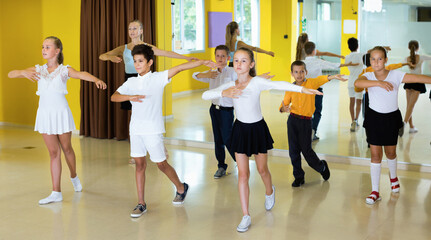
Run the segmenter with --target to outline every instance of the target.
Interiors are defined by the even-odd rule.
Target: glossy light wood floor
[[[347,83],[332,81],[324,85],[324,92],[322,118],[318,130],[319,141],[313,142],[313,148],[318,153],[333,155],[357,157],[368,161],[371,154],[367,145],[365,131],[362,127],[363,117],[360,117],[359,122],[361,126],[357,132],[350,132],[351,121],[349,111],[349,99],[347,89]],[[202,91],[174,97],[173,102],[173,119],[167,121],[166,125],[167,137],[173,138],[208,142],[213,141],[213,137],[209,113],[210,101],[201,100]],[[410,135],[407,128],[403,137],[399,138],[397,152],[399,161],[410,163],[431,165],[431,125],[428,121],[431,117],[431,104],[428,96],[429,91],[425,94],[421,94],[413,112],[414,125],[420,130],[416,133]],[[274,148],[279,149],[288,149],[286,120],[288,115],[279,113],[278,109],[284,96],[284,92],[276,91],[263,91],[261,97],[261,106],[263,115],[268,125],[275,143]],[[405,92],[401,87],[399,93],[399,107],[404,117],[406,105]],[[431,89],[431,85],[427,85],[427,89]]]
[[[382,201],[373,206],[366,205],[363,200],[370,192],[369,167],[330,163],[331,179],[324,183],[319,175],[306,166],[306,185],[294,190],[290,185],[293,179],[291,166],[287,158],[271,157],[269,165],[276,190],[276,206],[268,213],[264,208],[264,188],[253,161],[251,165],[251,188],[250,203],[252,226],[248,232],[241,234],[235,230],[242,216],[237,189],[237,175],[233,161],[228,161],[230,175],[218,180],[212,179],[216,166],[212,150],[168,145],[170,161],[177,171],[181,179],[190,184],[190,190],[184,205],[178,207],[171,205],[175,190],[167,178],[151,162],[148,166],[146,196],[149,211],[136,221],[128,216],[136,203],[136,195],[133,165],[128,165],[129,145],[128,141],[102,140],[73,136],[72,143],[76,152],[78,172],[84,188],[82,193],[75,193],[69,178],[67,166],[63,164],[62,186],[64,202],[38,206],[38,200],[48,195],[51,189],[48,153],[40,135],[27,128],[0,126],[0,239],[192,239],[382,239],[431,239],[431,173],[399,172],[402,189],[400,195],[391,195],[387,175],[387,169],[383,169],[381,184]]]

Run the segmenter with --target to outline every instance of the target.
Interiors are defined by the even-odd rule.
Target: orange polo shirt
[[[385,67],[388,70],[394,70],[402,67],[403,66],[402,63],[397,63],[399,64],[391,64]],[[362,72],[358,77],[358,78],[360,77],[367,72],[372,72],[374,71],[371,66],[369,67],[368,67],[362,71]],[[361,92],[365,89],[362,88],[359,88],[355,87],[355,92]]]
[[[286,91],[283,102],[285,106],[291,105],[291,113],[303,116],[310,117],[314,114],[315,108],[315,95],[306,94],[302,93],[294,92],[290,92]],[[320,77],[307,79],[300,85],[310,89],[317,89],[321,86],[329,81],[327,76],[318,76]],[[279,109],[283,108],[281,104]]]

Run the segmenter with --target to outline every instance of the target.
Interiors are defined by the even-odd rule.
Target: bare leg
[[[247,155],[243,154],[235,153],[235,157],[237,161],[238,171],[238,187],[239,191],[240,199],[243,215],[249,215],[249,179],[250,175],[249,164],[249,159]]]
[[[146,159],[146,157],[136,157],[134,158],[136,165],[136,169],[135,173],[137,190],[138,196],[138,203],[145,205],[144,195],[145,189],[145,172],[147,164]]]
[[[384,148],[385,154],[388,159],[395,159],[397,157],[396,152],[396,145],[392,145],[394,146],[384,146]]]
[[[272,181],[271,174],[268,168],[267,161],[267,154],[265,154],[259,153],[261,154],[255,155],[255,158],[258,171],[262,179],[266,189],[266,195],[271,195],[273,191],[272,188]]]
[[[42,134],[44,140],[49,152],[50,158],[50,166],[52,182],[52,187],[53,191],[60,192],[61,192],[61,152],[58,135],[54,135]]]
[[[167,176],[176,187],[178,193],[184,193],[184,186],[179,179],[179,178],[175,170],[167,161],[167,160],[162,161],[164,162],[157,163],[158,168]]]
[[[414,128],[413,122],[411,120],[413,110],[416,103],[418,99],[420,92],[415,90],[407,89],[406,90],[407,106],[405,115],[404,122],[409,122],[410,126],[410,128]]]
[[[356,121],[359,117],[359,115],[361,110],[362,100],[360,99],[356,99],[356,112],[355,119]]]
[[[355,120],[354,106],[355,104],[355,98],[350,98],[349,110],[352,122]]]
[[[70,172],[70,176],[71,178],[75,178],[77,174],[76,173],[76,159],[74,151],[72,147],[71,140],[71,139],[72,132],[64,133],[64,134],[58,135],[58,136],[60,143],[60,145],[64,153],[66,160],[66,162],[69,168]]]
[[[371,162],[374,163],[381,163],[383,155],[383,151],[382,146],[371,145],[370,143],[371,157]]]

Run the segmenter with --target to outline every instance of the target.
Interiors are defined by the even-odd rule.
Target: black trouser
[[[215,155],[218,162],[218,167],[223,167],[221,168],[227,169],[227,165],[228,166],[225,162],[225,145],[228,150],[234,161],[235,161],[235,155],[231,148],[231,140],[230,142],[232,132],[234,117],[233,110],[232,106],[231,108],[220,107],[217,109],[215,105],[211,105],[210,109],[210,113],[212,125],[214,139],[215,145]]]
[[[315,111],[313,115],[312,122],[312,129],[315,130],[316,133],[321,117],[322,113],[321,115],[323,104],[323,95],[315,95]],[[323,93],[323,89],[322,88],[318,88],[317,90]],[[311,136],[311,133],[310,134]]]
[[[311,143],[311,119],[301,119],[292,115],[290,115],[287,122],[288,135],[289,151],[289,156],[290,156],[293,168],[293,174],[295,179],[300,178],[304,178],[305,173],[301,166],[301,152],[310,167],[320,173],[324,170],[324,164],[318,157],[312,148]]]

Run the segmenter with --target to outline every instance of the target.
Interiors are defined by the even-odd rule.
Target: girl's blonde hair
[[[298,38],[296,50],[296,59],[294,59],[298,61],[301,60],[302,54],[304,47],[305,43],[308,42],[308,37],[307,33],[301,33]]]
[[[54,36],[50,36],[46,38],[45,39],[45,40],[49,39],[53,40],[54,44],[58,50],[59,48],[60,50],[60,51],[57,57],[57,62],[58,64],[62,64],[64,60],[64,56],[62,50],[63,52],[63,47],[62,43],[60,39]]]
[[[128,24],[130,25],[132,23],[138,23],[140,26],[141,30],[143,30],[143,24],[140,20],[136,19],[132,21]],[[143,43],[143,32],[140,36],[140,39]]]
[[[235,50],[233,44],[232,39],[235,34],[234,34],[235,32],[239,27],[238,23],[234,21],[231,21],[226,27],[226,36],[225,34],[226,39],[226,43],[225,45],[229,47],[230,51],[234,51]]]

